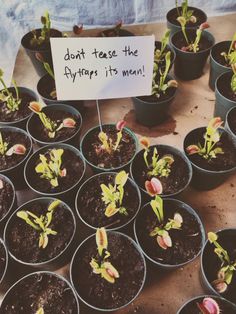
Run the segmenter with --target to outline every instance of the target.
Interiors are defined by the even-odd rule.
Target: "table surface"
[[[100,101],[102,119],[103,123],[114,123],[121,119],[126,119],[127,125],[139,136],[149,136],[152,144],[167,144],[182,149],[183,141],[186,134],[194,128],[206,125],[209,120],[213,115],[215,96],[208,86],[209,68],[208,62],[200,79],[187,82],[180,81],[177,94],[171,108],[168,120],[160,126],[151,128],[143,127],[135,122],[131,98],[126,98]],[[117,314],[142,313],[174,314],[184,302],[193,297],[204,293],[200,281],[200,257],[193,262],[176,270],[165,273],[147,262],[147,278],[144,289],[136,300],[127,307],[116,312]],[[201,192],[189,187],[180,198],[194,208],[203,220],[206,231],[215,231],[223,228],[236,227],[236,201],[236,175],[229,178],[224,184],[214,190]],[[39,79],[22,47],[17,55],[14,73],[14,77],[19,85],[28,87],[36,90],[36,86]],[[209,18],[210,32],[215,36],[216,42],[228,40],[233,36],[236,14]],[[154,34],[159,41],[166,29],[166,23],[135,25],[125,27],[137,35],[147,35]],[[83,118],[83,133],[89,128],[98,124],[95,101],[85,101],[86,111]],[[25,191],[17,194],[19,204],[33,197],[31,192]],[[81,225],[80,239],[85,238],[91,231]],[[96,312],[84,306],[81,301],[81,314],[91,314]],[[94,36],[99,30],[95,29],[82,32],[81,36]],[[68,276],[68,265],[57,272]]]

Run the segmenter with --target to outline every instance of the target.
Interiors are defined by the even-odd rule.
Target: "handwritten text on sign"
[[[136,36],[134,37],[94,38],[51,38],[51,44],[55,77],[56,83],[57,99],[62,100],[97,99],[115,98],[136,96],[147,95],[151,94],[154,52],[154,36]]]

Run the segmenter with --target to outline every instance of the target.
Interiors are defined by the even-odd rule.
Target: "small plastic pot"
[[[169,69],[169,73],[174,63],[176,56],[174,49],[168,45],[167,45],[165,50],[166,52],[170,51],[171,53],[171,64]],[[161,70],[163,73],[165,69],[165,61],[164,61],[159,64],[160,71]],[[159,41],[155,41],[155,49],[159,49],[160,51],[161,47],[161,42]]]
[[[193,175],[191,183],[192,186],[199,190],[210,190],[215,188],[220,185],[232,174],[236,172],[236,166],[230,169],[219,171],[215,171],[204,169],[194,163],[190,160],[193,170]],[[204,134],[206,127],[201,127],[193,130],[189,132],[186,136],[184,140],[184,149],[186,157],[189,158],[185,148],[192,144],[198,143],[200,137]],[[231,140],[234,148],[236,151],[236,143],[231,135],[225,129],[220,129],[221,134],[225,133],[227,137]]]
[[[80,133],[82,125],[82,117],[79,111],[72,107],[64,104],[52,104],[54,105],[47,106],[43,108],[43,111],[46,115],[51,112],[56,111],[60,111],[72,114],[78,119],[79,125],[78,129],[77,130],[73,135],[68,138],[64,140],[52,142],[53,141],[43,141],[39,139],[35,125],[40,124],[42,123],[39,118],[37,114],[33,114],[28,121],[27,126],[27,131],[32,138],[35,143],[40,147],[51,144],[60,143],[64,143],[76,146],[79,146],[79,141]]]
[[[171,34],[173,34],[181,30],[181,26],[180,25],[176,19],[178,16],[177,9],[175,8],[174,8],[169,11],[168,12],[166,16],[167,22],[167,27],[171,30]],[[188,9],[194,11],[193,14],[194,16],[198,16],[199,18],[199,22],[197,19],[197,22],[192,26],[190,26],[186,25],[186,30],[192,29],[193,30],[198,28],[202,23],[207,21],[207,15],[201,10],[199,8],[188,6]],[[182,8],[178,6],[178,9],[181,13]],[[172,16],[175,16],[175,22],[174,24],[173,20]]]
[[[12,126],[17,127],[23,129],[27,128],[26,127],[26,124],[29,118],[32,114],[32,112],[30,112],[29,115],[28,115],[22,119],[14,121],[10,121],[4,122],[6,121],[0,121],[0,127],[8,126]],[[19,93],[20,96],[23,93],[27,94],[32,97],[32,101],[38,101],[38,95],[32,90],[28,88],[24,87],[18,87]],[[11,87],[7,89],[12,93],[16,90],[12,87]]]
[[[0,237],[0,242],[4,249],[5,253],[5,265],[3,271],[1,268],[0,284],[0,289],[2,289],[4,287],[5,281],[6,276],[8,267],[8,261],[9,257],[8,256],[8,251],[5,243]]]
[[[231,134],[235,141],[236,141],[236,132],[234,130],[236,129],[236,125],[235,125],[233,130],[231,119],[234,117],[232,116],[236,117],[236,106],[232,108],[227,112],[225,124],[225,129]],[[234,120],[235,122],[236,120],[236,119]]]
[[[236,99],[235,101],[230,99],[226,96],[224,94],[224,88],[228,87],[229,90],[230,88],[230,84],[233,73],[231,70],[230,72],[226,72],[222,74],[217,78],[215,86],[215,103],[214,116],[219,116],[224,121],[225,121],[227,112],[231,109],[231,108],[236,106]]]
[[[22,37],[21,42],[21,44],[25,50],[31,61],[37,73],[40,77],[46,74],[47,73],[44,67],[42,62],[38,60],[36,56],[39,52],[45,62],[49,63],[50,67],[53,68],[52,57],[51,51],[50,42],[48,43],[43,47],[33,47],[30,45],[30,41],[33,37],[33,35],[31,31],[30,31]],[[55,29],[50,29],[50,37],[62,37],[62,33],[59,31]],[[37,37],[39,36],[41,32],[41,28],[35,30],[36,32]]]
[[[148,127],[152,127],[160,124],[167,118],[167,114],[169,110],[170,106],[174,99],[176,94],[177,89],[175,88],[171,88],[171,93],[170,97],[160,101],[156,97],[156,101],[152,102],[150,102],[148,98],[151,96],[144,97],[146,96],[142,97],[148,100],[141,99],[138,97],[132,97],[136,119],[138,123]],[[169,74],[167,77],[167,81],[171,80],[173,79]]]
[[[191,262],[197,258],[200,254],[204,245],[205,241],[205,232],[203,224],[200,218],[196,212],[192,207],[185,203],[181,201],[176,199],[167,198],[163,200],[164,202],[164,207],[165,209],[165,204],[171,205],[172,207],[181,208],[195,217],[200,227],[200,230],[202,239],[201,250],[199,250],[198,254],[191,259],[183,263],[177,264],[167,264],[159,262],[148,255],[148,254],[142,246],[140,240],[140,236],[137,231],[138,225],[139,224],[143,224],[143,215],[145,215],[148,211],[148,210],[152,211],[150,204],[150,203],[145,204],[140,210],[134,222],[134,233],[136,242],[137,242],[146,258],[152,262],[155,265],[159,267],[164,270],[171,270],[176,269],[185,265]]]
[[[235,295],[231,290],[231,297],[229,294],[229,287],[225,292],[221,294],[214,289],[211,283],[213,280],[217,279],[217,273],[221,266],[221,262],[220,260],[214,251],[215,247],[212,243],[211,245],[208,239],[204,246],[201,257],[201,277],[203,288],[213,294],[221,297],[231,302],[236,306],[236,299]],[[235,252],[236,246],[236,241],[235,243],[236,235],[236,228],[226,228],[228,229],[223,229],[216,232],[218,236],[218,241],[223,248],[229,253],[233,251]],[[219,269],[215,269],[218,265]],[[216,265],[216,261],[219,263]],[[210,257],[210,262],[208,261]]]
[[[134,33],[131,32],[127,30],[122,28],[120,29],[119,30],[119,34],[118,36],[114,36],[110,34],[113,30],[113,28],[109,28],[111,29],[106,29],[102,31],[101,30],[98,34],[98,37],[126,37],[135,36]]]
[[[207,49],[196,52],[197,53],[183,51],[176,46],[177,39],[183,37],[182,31],[173,34],[170,39],[170,43],[174,50],[175,50],[176,56],[174,70],[175,75],[182,80],[193,80],[198,78],[202,76],[204,67],[208,57],[211,49],[215,42],[215,40],[212,34],[206,31],[202,31],[202,38],[206,39],[209,43],[209,47]],[[191,30],[186,31],[188,38],[195,38],[196,30]]]
[[[210,54],[210,69],[209,82],[209,86],[214,92],[215,90],[215,84],[218,77],[223,73],[231,71],[231,68],[223,65],[216,60],[216,59],[222,51],[223,52],[228,52],[231,42],[229,41],[224,41],[216,44],[212,47]]]

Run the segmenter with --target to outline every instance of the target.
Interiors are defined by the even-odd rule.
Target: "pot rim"
[[[218,87],[218,83],[220,79],[224,76],[226,76],[230,74],[232,74],[233,76],[233,74],[232,70],[225,72],[218,76],[215,82],[215,92],[217,92],[222,98],[228,102],[229,102],[236,105],[236,101],[234,101],[224,96],[221,92]]]
[[[3,246],[5,251],[6,259],[5,268],[3,273],[1,277],[0,278],[0,286],[3,281],[7,271],[9,262],[9,255],[6,244],[5,243],[3,239],[1,238],[0,237],[0,242],[1,242]],[[1,305],[0,307],[1,309]]]
[[[223,65],[217,61],[216,60],[212,55],[212,50],[218,46],[220,46],[220,44],[225,43],[229,43],[230,45],[231,41],[227,40],[223,41],[221,41],[214,44],[214,46],[212,46],[210,53],[210,57],[217,65],[223,67],[221,68],[228,69],[230,72],[231,68]]]
[[[235,106],[229,109],[226,115],[226,122],[228,127],[230,131],[233,135],[235,138],[236,136],[236,135],[231,128],[231,124],[230,126],[228,119],[229,120],[230,113],[231,115],[233,111],[236,111],[236,103]]]
[[[11,185],[13,192],[13,198],[10,206],[8,210],[4,216],[0,219],[0,223],[4,220],[11,211],[15,203],[16,199],[16,190],[14,185],[12,181],[6,176],[0,173],[0,179],[4,179],[2,180],[4,181]]]

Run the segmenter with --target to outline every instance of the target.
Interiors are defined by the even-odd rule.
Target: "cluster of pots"
[[[170,270],[183,266],[201,255],[201,269],[203,285],[223,309],[228,309],[224,313],[236,313],[236,301],[234,293],[230,290],[222,297],[212,286],[212,273],[211,262],[214,258],[214,248],[205,238],[204,226],[195,209],[176,198],[190,185],[202,190],[210,190],[222,184],[231,174],[236,172],[236,159],[230,167],[221,169],[205,169],[188,155],[186,148],[191,144],[202,140],[206,127],[194,129],[186,135],[183,144],[183,151],[169,145],[156,145],[150,146],[151,153],[156,148],[160,156],[171,154],[175,160],[170,177],[164,180],[162,198],[169,217],[173,209],[181,213],[185,222],[182,227],[183,235],[174,234],[173,238],[185,253],[181,255],[176,249],[170,254],[160,253],[146,235],[155,218],[150,205],[151,198],[145,189],[146,172],[143,157],[144,150],[139,150],[138,137],[126,126],[122,132],[124,139],[118,153],[112,157],[95,155],[100,129],[112,137],[117,133],[115,124],[96,126],[89,130],[80,138],[82,125],[81,102],[73,101],[61,102],[50,98],[50,93],[55,87],[55,83],[45,71],[36,54],[40,51],[45,61],[52,65],[50,46],[36,51],[29,47],[30,32],[23,37],[22,43],[41,78],[37,86],[38,93],[47,106],[43,107],[43,112],[52,118],[71,117],[77,122],[73,132],[62,131],[57,139],[44,137],[44,129],[37,114],[31,112],[22,119],[13,121],[0,121],[0,129],[3,139],[12,145],[22,143],[26,149],[25,155],[12,156],[9,162],[0,162],[0,199],[1,203],[0,230],[2,238],[0,242],[0,287],[3,288],[15,281],[5,294],[0,309],[1,313],[26,313],[29,308],[35,313],[40,313],[40,307],[47,313],[79,313],[79,299],[90,307],[102,311],[113,311],[128,305],[139,295],[145,283],[146,273],[146,259],[158,268]],[[171,52],[176,76],[183,80],[192,80],[201,76],[208,56],[211,51],[211,68],[209,85],[213,90],[216,86],[216,115],[224,118],[228,109],[236,105],[220,94],[221,82],[232,76],[230,69],[216,62],[214,52],[222,44],[223,49],[229,47],[229,42],[218,43],[214,46],[214,37],[209,33],[204,31],[203,36],[209,44],[206,50],[196,53],[185,52],[175,46],[175,42],[181,34],[180,26],[172,22],[173,9],[167,15],[168,25],[172,33],[168,48]],[[109,250],[114,256],[121,269],[118,284],[111,285],[92,272],[90,265],[91,252],[96,252],[95,229],[105,227],[110,245]],[[100,184],[113,184],[116,175],[121,169],[130,173],[125,186],[125,201],[130,215],[105,217],[104,206],[98,201],[101,197]],[[21,211],[32,211],[38,215],[43,215],[50,203],[60,200],[53,222],[57,234],[50,238],[47,248],[43,251],[38,247],[37,232],[18,218],[17,214]],[[35,173],[35,167],[42,154],[48,154],[54,149],[63,149],[62,166],[66,168],[68,178],[62,187],[53,189]],[[175,90],[170,98],[162,103],[148,103],[143,99],[133,98],[137,119],[141,123],[149,126],[162,122],[175,95]],[[226,125],[220,131],[233,155],[236,156],[236,106],[227,113]],[[236,250],[234,240],[236,233],[236,229],[225,229],[217,232],[224,244],[232,251]],[[30,189],[37,197],[17,207],[16,190]],[[178,313],[194,313],[195,304],[207,296],[200,296],[183,305]],[[19,93],[26,96],[26,106],[31,101],[38,101],[38,95],[29,89],[20,86]],[[91,235],[78,244],[78,222],[87,226]],[[70,262],[70,271],[69,280],[52,272]],[[206,21],[206,16],[201,10],[189,7],[202,16],[202,22]],[[124,30],[120,30],[120,36],[133,35]],[[60,32],[52,30],[52,36],[62,37]],[[196,31],[196,25],[186,30],[190,33]],[[224,112],[219,108],[224,97]],[[133,231],[134,239],[125,233]],[[25,269],[29,274],[20,278]],[[92,176],[88,176],[89,170],[93,172]],[[157,49],[161,43],[156,42]]]

